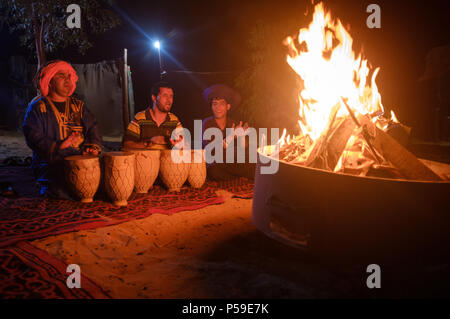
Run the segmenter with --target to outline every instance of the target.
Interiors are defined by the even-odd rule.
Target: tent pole
[[[123,65],[123,121],[124,133],[126,130],[130,120],[129,109],[128,85],[128,75],[127,54],[127,50],[128,49],[124,48]]]

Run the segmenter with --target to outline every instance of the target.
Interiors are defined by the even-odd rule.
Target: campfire
[[[288,37],[285,42],[289,50],[287,62],[304,82],[299,94],[299,135],[291,136],[284,131],[277,144],[261,147],[258,154],[265,160],[259,160],[256,166],[252,221],[256,228],[268,236],[285,244],[297,247],[321,258],[369,260],[396,259],[426,252],[430,258],[440,258],[447,253],[442,242],[450,243],[450,220],[448,215],[450,184],[450,165],[419,159],[405,148],[409,137],[410,129],[399,122],[393,112],[385,112],[376,83],[378,68],[372,69],[367,60],[355,55],[352,49],[352,38],[339,20],[333,20],[330,14],[325,12],[322,3],[315,6],[314,18],[308,28],[301,29],[297,38]],[[275,174],[262,174],[262,167],[274,164],[279,168]]]
[[[284,132],[278,143],[278,155],[280,160],[297,165],[322,169],[334,172],[363,176],[371,176],[430,181],[448,180],[447,176],[437,174],[402,145],[402,141],[407,141],[411,129],[399,123],[393,111],[386,115],[376,83],[376,78],[380,68],[372,69],[368,61],[360,55],[356,57],[352,49],[352,38],[339,19],[333,19],[329,13],[325,12],[323,5],[320,3],[316,5],[312,21],[308,28],[304,28],[299,31],[298,38],[289,37],[284,41],[290,51],[286,61],[303,81],[303,87],[299,94],[299,134],[291,137]]]

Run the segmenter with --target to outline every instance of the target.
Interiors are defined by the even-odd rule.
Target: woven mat
[[[0,299],[77,299],[102,299],[111,298],[99,286],[81,273],[80,288],[68,288],[66,282],[71,273],[66,273],[67,265],[44,251],[25,242],[21,242],[12,247],[0,249]]]
[[[75,201],[44,198],[39,197],[30,177],[31,169],[22,167],[0,167],[0,181],[11,180],[20,197],[14,198],[0,197],[0,247],[6,247],[20,241],[40,238],[78,230],[109,226],[136,219],[144,218],[156,213],[170,215],[182,211],[194,210],[210,205],[223,203],[224,199],[216,195],[216,190],[223,189],[233,193],[235,197],[246,198],[252,198],[253,185],[249,180],[242,178],[227,182],[215,182],[207,181],[202,188],[196,189],[186,186],[178,193],[169,193],[164,187],[156,185],[146,194],[133,194],[129,200],[127,207],[117,207],[108,202],[97,200],[92,203],[83,203]]]
[[[227,182],[217,182],[207,181],[201,189],[185,187],[178,193],[170,193],[163,187],[157,185],[147,194],[132,194],[127,207],[118,207],[104,201],[99,200],[86,204],[74,201],[43,198],[38,196],[38,189],[35,185],[31,170],[26,167],[0,166],[0,182],[6,182],[12,185],[18,196],[14,198],[0,197],[0,298],[110,298],[98,285],[82,275],[82,289],[67,289],[66,280],[69,275],[63,262],[25,241],[75,231],[113,225],[136,219],[143,218],[155,213],[170,215],[181,211],[194,210],[210,205],[223,203],[224,199],[216,195],[216,190],[223,189],[240,198],[253,198],[253,183],[246,179],[242,178]]]

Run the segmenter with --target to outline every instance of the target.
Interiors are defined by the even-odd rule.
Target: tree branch
[[[35,8],[35,4],[33,1],[32,5],[33,25],[33,29],[35,37],[35,42],[37,59],[38,61],[37,66],[37,70],[39,70],[42,65],[46,62],[46,57],[45,52],[43,48],[43,37],[44,23],[44,19],[42,19],[41,24],[39,27],[38,20],[38,15],[36,12]]]

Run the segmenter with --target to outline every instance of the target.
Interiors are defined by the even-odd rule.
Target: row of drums
[[[176,151],[172,150],[154,150],[129,149],[119,152],[107,152],[100,156],[82,155],[69,156],[65,158],[64,170],[66,182],[70,190],[84,203],[91,203],[101,183],[103,183],[106,194],[116,206],[126,206],[128,199],[134,190],[138,193],[147,193],[159,175],[162,181],[170,191],[179,191],[187,179],[191,187],[198,188],[202,187],[206,179],[206,165],[203,150]],[[178,160],[177,156],[183,156],[183,161]]]

